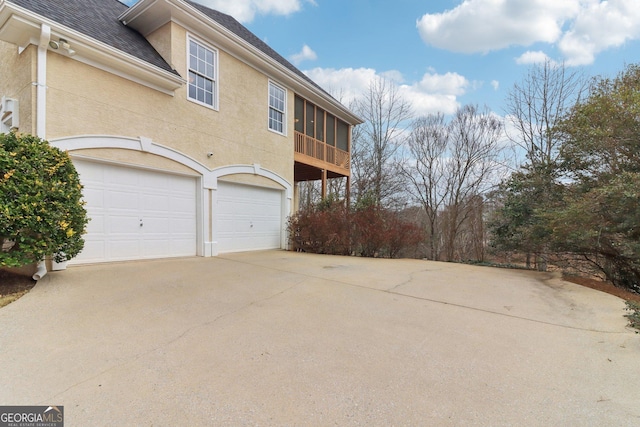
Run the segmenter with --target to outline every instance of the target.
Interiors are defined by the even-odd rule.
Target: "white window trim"
[[[188,102],[189,101],[213,110],[219,111],[219,96],[220,88],[219,65],[219,53],[218,49],[196,37],[190,34],[187,34],[186,41],[186,70],[185,74],[188,80],[190,69],[190,42],[192,41],[214,52],[214,80],[213,78],[214,87],[213,105],[207,104],[189,96],[189,83],[187,80],[186,94]]]
[[[288,104],[288,92],[286,88],[279,84],[269,79],[268,85],[267,96],[267,129],[279,135],[287,136],[287,132],[288,110],[287,112]],[[270,88],[272,85],[280,89],[284,92],[284,100],[283,123],[283,128],[282,132],[271,128],[270,125],[270,119],[269,114],[271,109],[270,100]]]

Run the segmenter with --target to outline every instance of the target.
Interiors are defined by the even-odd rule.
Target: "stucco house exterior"
[[[296,209],[297,182],[349,176],[351,128],[361,120],[233,18],[188,0],[140,0],[130,8],[116,0],[0,0],[0,132],[15,129],[47,139],[53,145],[68,151],[80,175],[90,220],[84,251],[70,263],[88,263],[184,256],[212,256],[226,252],[287,247],[286,218]]]

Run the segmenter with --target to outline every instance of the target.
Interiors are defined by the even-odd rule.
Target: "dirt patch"
[[[617,296],[625,300],[634,301],[640,303],[640,294],[639,294],[616,287],[610,283],[594,279],[575,276],[564,276],[563,280],[601,291],[607,293]]]
[[[37,282],[30,277],[10,272],[4,270],[0,270],[0,308],[18,299],[30,291],[34,287]]]

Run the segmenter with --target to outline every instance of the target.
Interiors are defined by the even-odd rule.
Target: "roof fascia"
[[[51,34],[53,41],[61,38],[66,39],[76,53],[71,58],[167,94],[173,95],[174,91],[186,83],[183,78],[170,72],[159,68],[149,63],[92,38],[71,28],[62,25],[57,22],[36,14],[30,11],[5,0],[0,0],[0,39],[18,45],[20,52],[31,44],[38,45],[41,24],[45,24],[51,27]],[[52,53],[56,51],[49,48]]]

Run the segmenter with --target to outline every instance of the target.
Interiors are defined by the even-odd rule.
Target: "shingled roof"
[[[160,68],[178,75],[145,38],[135,30],[124,25],[117,18],[129,8],[118,0],[9,0],[10,2],[79,32]]]
[[[12,3],[66,26],[160,68],[178,75],[177,71],[172,68],[143,36],[135,30],[126,26],[117,18],[130,8],[117,0],[7,0]],[[209,8],[190,0],[184,1],[249,44],[317,89],[330,96],[326,91],[231,16]]]

